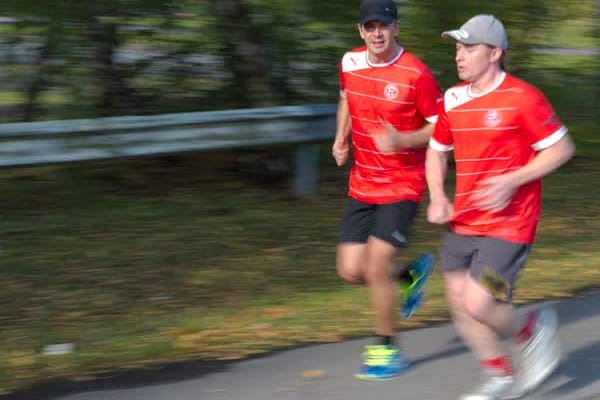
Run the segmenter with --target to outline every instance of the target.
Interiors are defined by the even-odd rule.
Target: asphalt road
[[[365,339],[304,347],[239,362],[208,363],[186,363],[150,371],[134,372],[93,382],[50,385],[40,389],[7,397],[13,400],[169,400],[343,400],[367,400],[372,397],[382,400],[440,400],[457,399],[462,392],[474,385],[479,377],[478,364],[457,338],[452,327],[445,324],[433,327],[408,331],[401,333],[408,354],[414,362],[413,368],[394,380],[383,382],[363,382],[354,378],[353,374],[359,365],[362,348],[370,339]],[[526,398],[532,400],[600,400],[600,291],[591,291],[572,299],[542,303],[554,306],[558,310],[561,322],[559,333],[563,349],[563,359],[561,365],[542,387]]]

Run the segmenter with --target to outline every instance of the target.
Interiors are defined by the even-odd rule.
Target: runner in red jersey
[[[574,155],[574,144],[548,101],[538,89],[504,71],[503,62],[508,44],[506,32],[501,22],[491,15],[478,15],[466,22],[460,29],[444,32],[441,36],[456,39],[456,61],[459,78],[464,81],[446,91],[436,127],[427,151],[426,172],[431,200],[427,214],[429,222],[448,223],[450,229],[442,241],[440,268],[444,274],[448,302],[457,331],[481,363],[485,378],[484,382],[463,396],[463,400],[490,400],[519,398],[537,387],[558,365],[560,358],[559,346],[556,334],[558,319],[551,307],[525,314],[516,314],[510,302],[515,281],[529,254],[540,214],[541,178],[558,168]],[[453,149],[456,168],[456,185],[453,205],[447,198],[444,188],[447,166],[447,153]],[[508,352],[499,339],[502,335],[512,335],[518,349],[514,365]]]
[[[396,314],[396,290],[394,286],[396,279],[405,282],[403,317],[410,317],[422,303],[424,284],[433,268],[433,255],[423,254],[406,268],[393,263],[398,248],[407,245],[408,229],[414,217],[426,186],[424,162],[427,143],[431,135],[441,97],[441,92],[432,74],[423,62],[400,46],[396,41],[399,29],[396,4],[391,0],[362,0],[358,30],[366,45],[350,51],[343,56],[339,72],[341,91],[338,105],[336,137],[331,152],[339,167],[346,163],[350,154],[350,136],[352,141],[353,163],[350,174],[348,198],[343,218],[340,238],[337,249],[337,267],[339,275],[350,283],[367,283],[375,313],[376,344],[366,347],[364,364],[356,376],[361,379],[380,380],[394,377],[410,365],[394,341]]]
[[[436,120],[440,95],[440,89],[431,73],[424,63],[403,48],[399,47],[396,56],[387,62],[375,63],[369,61],[367,46],[363,46],[345,54],[340,65],[341,96],[347,103],[351,120],[352,141],[354,161],[350,176],[349,195],[358,200],[374,204],[383,204],[405,200],[420,202],[425,188],[424,165],[426,146],[419,140],[416,145],[388,152],[379,151],[373,136],[384,131],[382,120],[388,123],[400,133],[409,134]]]

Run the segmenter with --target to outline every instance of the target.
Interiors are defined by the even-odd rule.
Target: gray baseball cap
[[[485,44],[500,48],[504,50],[508,49],[508,41],[507,34],[501,21],[491,15],[480,14],[471,18],[458,29],[443,32],[441,36],[444,38],[452,38],[464,44]]]

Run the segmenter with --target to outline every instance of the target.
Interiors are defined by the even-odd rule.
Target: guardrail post
[[[302,197],[310,196],[315,194],[318,180],[319,160],[319,156],[320,146],[317,144],[307,144],[298,146],[295,152],[295,192],[297,196]]]

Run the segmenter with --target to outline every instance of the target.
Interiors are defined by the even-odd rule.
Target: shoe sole
[[[365,381],[370,381],[374,382],[381,381],[388,381],[393,379],[396,378],[401,375],[409,369],[410,369],[410,365],[409,365],[397,372],[396,374],[383,376],[377,376],[362,374],[358,373],[354,375],[357,379]]]
[[[387,377],[374,377],[365,375],[355,374],[355,378],[356,378],[363,381],[377,382],[388,381],[393,379],[395,378],[400,374],[396,375]]]

